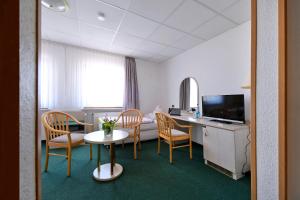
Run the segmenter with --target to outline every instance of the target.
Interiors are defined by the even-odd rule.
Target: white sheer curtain
[[[42,41],[42,47],[41,84],[41,108],[58,109],[80,109],[84,107],[122,107],[123,103],[125,76],[124,57],[87,49],[65,45],[47,41]]]
[[[60,108],[65,106],[65,101],[61,97],[65,96],[65,49],[62,45],[54,44],[56,43],[42,42],[42,54],[40,74],[41,92],[40,91],[41,99],[41,108]]]

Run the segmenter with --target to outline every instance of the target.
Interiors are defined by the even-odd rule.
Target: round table
[[[121,141],[125,139],[129,136],[128,132],[121,130],[114,130],[112,134],[110,135],[106,135],[105,136],[104,131],[98,131],[92,132],[84,136],[85,143],[96,144],[98,145],[98,152],[97,167],[93,172],[93,176],[95,180],[102,181],[108,181],[113,180],[120,176],[123,172],[123,168],[120,164],[116,163],[115,162],[115,150],[114,146],[115,142]],[[101,145],[102,144],[109,144],[110,146],[110,163],[103,164],[101,165],[100,163],[101,158],[100,160],[101,151],[100,153]]]

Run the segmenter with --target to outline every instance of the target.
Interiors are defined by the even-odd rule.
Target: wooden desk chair
[[[84,143],[84,135],[86,134],[80,133],[71,133],[69,130],[70,119],[80,125],[88,125],[92,126],[92,124],[88,124],[80,122],[74,117],[72,115],[62,112],[55,111],[53,112],[47,112],[43,114],[41,119],[45,130],[46,138],[46,155],[45,170],[47,173],[48,167],[49,156],[65,156],[68,161],[67,177],[71,175],[71,165],[72,147],[77,146]],[[66,148],[66,155],[62,154],[49,153],[49,147]],[[92,146],[90,143],[90,158],[92,161]]]
[[[158,130],[158,148],[157,153],[160,154],[160,148],[161,138],[162,138],[169,144],[170,160],[171,165],[173,161],[172,155],[173,151],[173,149],[183,147],[189,147],[190,151],[190,159],[192,159],[192,126],[188,125],[181,125],[179,124],[173,119],[168,115],[164,113],[158,112],[156,115]],[[179,141],[188,141],[188,144],[182,145],[175,145],[176,141],[177,143]],[[187,133],[177,129],[175,128],[186,129],[187,129]]]
[[[140,133],[140,125],[142,121],[142,114],[139,110],[135,109],[129,109],[125,111],[124,111],[118,116],[117,121],[118,128],[124,129],[128,130],[129,134],[129,138],[133,138],[134,142],[134,159],[136,159],[136,144],[138,143],[139,152],[141,150]],[[124,149],[124,140],[122,144],[122,145]]]

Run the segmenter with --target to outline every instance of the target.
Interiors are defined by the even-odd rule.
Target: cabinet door
[[[230,171],[235,172],[235,147],[234,132],[222,129],[217,129],[218,133],[218,147],[219,165],[226,169]]]
[[[218,164],[218,133],[211,127],[205,127],[207,128],[203,128],[203,143],[204,155],[204,159],[205,159],[211,162]]]

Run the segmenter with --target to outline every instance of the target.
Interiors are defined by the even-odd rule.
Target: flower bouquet
[[[117,120],[115,119],[109,119],[107,116],[101,120],[102,126],[102,130],[103,130],[105,135],[109,135],[113,133],[113,129],[115,128]]]

